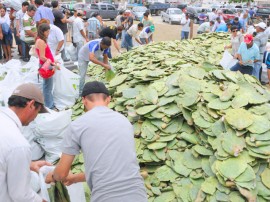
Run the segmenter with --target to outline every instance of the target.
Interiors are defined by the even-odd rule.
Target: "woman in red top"
[[[44,96],[45,106],[51,109],[55,109],[52,92],[53,86],[53,80],[52,76],[54,73],[55,60],[47,43],[47,41],[50,31],[50,27],[48,24],[44,23],[39,25],[37,39],[35,45],[36,51],[39,58],[39,64],[41,68],[45,62],[46,63],[50,64],[49,71],[47,71],[47,75],[41,75],[43,78],[43,92]]]

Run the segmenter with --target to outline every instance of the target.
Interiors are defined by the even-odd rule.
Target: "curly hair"
[[[38,33],[38,38],[39,38],[45,42],[46,44],[47,42],[47,38],[44,34],[44,32],[48,31],[49,29],[50,31],[50,25],[47,24],[47,23],[43,23],[38,26],[38,31],[37,35]]]

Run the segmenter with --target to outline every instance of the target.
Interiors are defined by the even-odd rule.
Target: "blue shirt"
[[[248,18],[242,19],[244,18],[240,19],[240,21],[238,22],[240,22],[242,27],[244,31],[245,33],[247,28],[246,26],[248,21]]]
[[[228,32],[228,28],[226,24],[221,24],[216,30],[215,32]]]
[[[267,69],[270,69],[270,52],[266,51],[264,53],[263,60],[263,64],[264,62],[267,66]]]
[[[242,42],[238,50],[238,54],[240,54],[242,58],[243,64],[246,66],[253,66],[254,62],[254,60],[260,60],[260,52],[258,46],[254,43],[252,47],[248,49],[246,43]],[[248,62],[251,60],[253,62]]]
[[[90,32],[96,34],[97,34],[97,31],[101,29],[101,25],[99,20],[97,18],[93,17],[89,18],[87,22],[88,22],[88,32]]]
[[[43,18],[44,18],[50,21],[50,24],[54,24],[54,19],[55,19],[51,9],[43,6],[44,5],[42,5],[38,7],[34,17],[35,21],[38,22]]]
[[[238,23],[235,23],[234,20],[232,20],[230,21],[231,25],[232,26],[236,26],[238,31],[240,31],[241,28],[242,30],[242,25],[239,20]]]

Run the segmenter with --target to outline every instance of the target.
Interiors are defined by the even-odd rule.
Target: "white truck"
[[[161,17],[163,22],[169,22],[167,23],[171,24],[175,23],[180,24],[182,15],[182,10],[181,10],[177,8],[168,8],[165,13],[162,10],[161,15]]]

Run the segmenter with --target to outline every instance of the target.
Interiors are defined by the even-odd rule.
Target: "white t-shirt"
[[[76,43],[83,41],[84,41],[84,38],[80,32],[82,30],[84,30],[84,24],[83,19],[82,19],[79,17],[78,17],[74,20],[73,25],[73,42]]]
[[[148,38],[153,34],[150,29],[150,27],[145,27],[141,32],[139,36],[139,38]]]
[[[64,41],[64,37],[63,33],[61,29],[54,25],[50,24],[50,33],[48,37],[48,44],[50,48],[53,55],[55,56],[56,51],[58,44],[60,41]],[[63,45],[60,50],[60,52],[63,48]]]
[[[11,22],[8,14],[6,13],[7,14],[3,17],[0,16],[0,24],[7,23],[9,27],[11,23]]]
[[[127,32],[131,37],[138,38],[139,37],[139,33],[138,26],[139,25],[135,24],[131,26],[127,31]]]
[[[186,17],[185,17],[181,19],[182,31],[186,32],[190,32],[190,19],[186,19]]]
[[[205,32],[209,31],[209,33],[211,29],[210,22],[205,22],[203,23],[199,26],[198,31],[205,33]]]
[[[22,9],[17,12],[16,13],[16,19],[15,17],[16,21],[19,21],[19,31],[18,29],[19,32],[23,30],[23,18],[25,13],[23,13]],[[16,24],[15,22],[15,26],[16,28]]]

